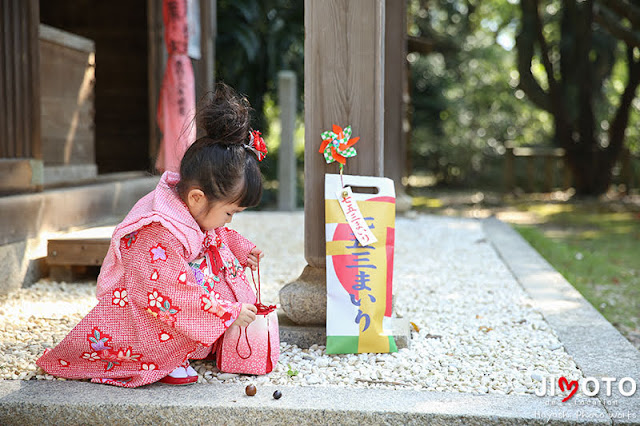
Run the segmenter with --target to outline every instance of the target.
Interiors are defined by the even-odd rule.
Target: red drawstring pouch
[[[260,273],[258,264],[258,282],[257,287],[252,273],[252,277],[257,293],[257,301],[256,306],[258,310],[256,318],[252,323],[245,327],[233,325],[226,330],[222,337],[217,352],[216,361],[218,369],[223,372],[244,374],[261,375],[271,372],[279,359],[280,351],[280,344],[278,319],[275,305],[265,305],[261,303],[260,290]]]

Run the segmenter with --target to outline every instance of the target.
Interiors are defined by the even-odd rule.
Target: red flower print
[[[117,359],[120,361],[138,361],[138,358],[140,358],[141,354],[133,354],[131,351],[131,347],[129,347],[125,350],[121,349],[118,352]]]
[[[209,313],[213,314],[221,318],[227,311],[220,305],[216,299],[212,300],[209,296],[203,295],[201,297],[201,308],[205,311]]]
[[[149,306],[153,307],[157,307],[160,308],[164,299],[160,293],[155,289],[151,292],[148,295],[149,303],[148,301]]]
[[[114,361],[118,359],[117,355],[115,353],[108,350],[104,350],[100,351],[100,358],[104,360],[109,360]]]
[[[175,317],[168,311],[161,310],[158,314],[158,318],[166,323],[167,323],[171,325],[175,323]]]
[[[122,288],[114,289],[112,303],[115,305],[122,307],[126,306],[128,302],[127,291],[126,289]]]
[[[156,289],[154,287],[151,292],[148,293],[148,306],[147,311],[162,321],[173,326],[176,320],[175,314],[180,313],[180,308],[172,305],[172,300],[161,293]]]
[[[151,262],[153,263],[159,260],[166,261],[167,259],[166,249],[159,244],[155,245],[157,246],[151,248],[150,250],[151,258]]]

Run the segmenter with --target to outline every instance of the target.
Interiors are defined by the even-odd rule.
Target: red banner
[[[187,54],[188,44],[187,0],[163,0],[163,16],[165,28],[165,42],[168,54],[168,60],[162,84],[158,106],[157,117],[158,123],[163,135],[156,162],[156,169],[162,172],[167,170],[178,172],[181,159],[188,147],[195,141],[196,129],[193,118],[195,113],[195,87],[193,71],[191,61]]]

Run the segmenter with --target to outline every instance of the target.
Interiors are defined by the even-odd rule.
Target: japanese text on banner
[[[376,238],[370,230],[354,198],[350,186],[337,190],[337,197],[340,205],[344,213],[348,223],[358,241],[363,247],[377,242]]]

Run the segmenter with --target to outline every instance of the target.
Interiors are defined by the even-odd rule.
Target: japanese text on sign
[[[345,187],[338,190],[337,197],[340,205],[344,213],[348,223],[359,243],[364,246],[377,242],[376,238],[370,230],[354,198],[350,187]]]
[[[366,294],[372,303],[376,303],[376,299],[371,293],[362,293],[366,291],[372,292],[372,288],[367,285],[371,280],[371,275],[363,269],[377,269],[377,267],[370,262],[369,256],[371,251],[376,249],[372,246],[361,246],[354,237],[352,246],[345,247],[350,250],[356,250],[351,252],[353,264],[345,266],[348,268],[357,268],[357,272],[354,283],[351,287],[352,290],[358,292],[359,299],[353,293],[349,293],[352,304],[359,308],[355,320],[358,325],[364,319],[364,327],[362,332],[365,332],[369,327],[371,319],[369,314],[363,312],[361,308],[362,300],[362,295]],[[365,221],[365,226],[369,229],[374,227],[374,225],[368,225]],[[363,218],[366,220],[373,220],[373,217]]]

